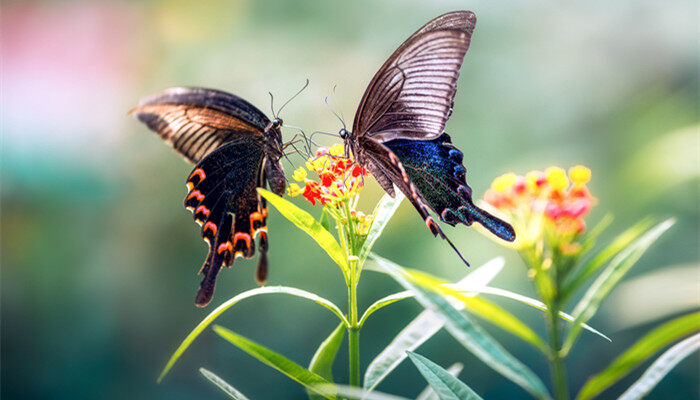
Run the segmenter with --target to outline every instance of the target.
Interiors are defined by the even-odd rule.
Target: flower
[[[352,159],[344,157],[344,146],[340,143],[327,148],[321,148],[317,149],[315,157],[309,158],[305,164],[306,169],[299,167],[293,174],[293,178],[299,182],[304,182],[304,188],[297,184],[289,184],[288,193],[291,197],[302,195],[314,206],[318,200],[322,205],[330,205],[336,207],[342,202],[349,199],[359,193],[364,183],[364,176],[369,175],[365,169],[355,164]],[[318,180],[314,180],[309,177],[309,173],[314,173],[318,176]]]
[[[586,186],[591,177],[591,170],[580,164],[569,169],[568,173],[562,168],[554,166],[548,168],[544,171],[530,171],[524,176],[509,173],[495,178],[490,188],[484,195],[485,202],[503,215],[515,227],[517,238],[512,247],[521,248],[532,246],[544,237],[554,246],[558,246],[561,251],[568,254],[577,252],[580,247],[573,241],[586,230],[585,220],[596,200],[590,193]]]

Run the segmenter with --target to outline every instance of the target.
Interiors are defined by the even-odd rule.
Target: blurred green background
[[[613,344],[585,334],[568,361],[574,389],[660,321],[698,307],[700,288],[698,281],[698,2],[677,0],[664,2],[444,1],[63,1],[59,2],[3,1],[1,10],[2,138],[2,398],[7,399],[220,399],[225,397],[196,371],[201,365],[215,372],[253,399],[304,399],[306,393],[296,384],[206,331],[160,386],[154,380],[179,341],[211,309],[196,309],[193,304],[206,247],[182,202],[188,165],[142,125],[125,114],[141,97],[171,86],[194,85],[233,91],[269,113],[268,90],[284,101],[309,78],[312,85],[283,111],[286,124],[336,132],[340,125],[323,103],[324,96],[350,121],[368,81],[391,52],[419,26],[445,11],[471,9],[479,20],[462,72],[453,115],[446,129],[464,153],[468,179],[478,198],[499,174],[583,163],[593,170],[592,190],[599,202],[588,222],[593,223],[610,211],[616,217],[606,239],[647,215],[678,217],[678,224],[653,247],[606,302],[591,324],[614,338]],[[336,325],[332,315],[310,303],[272,296],[243,302],[219,322],[306,365],[318,344]],[[270,284],[295,285],[345,305],[347,292],[339,272],[309,238],[271,210]],[[401,264],[454,280],[467,272],[445,242],[434,240],[412,208],[404,203],[374,251]],[[483,365],[443,331],[418,351],[444,366],[461,360],[467,366],[460,377],[486,399],[527,398],[523,391]],[[506,268],[494,284],[529,295],[533,292],[518,257],[466,227],[447,230],[474,266],[506,254]],[[360,343],[363,368],[420,309],[408,300],[385,309],[365,325]],[[664,380],[649,398],[685,399],[698,397],[698,356],[686,360]],[[255,260],[241,260],[220,276],[213,305],[254,286]],[[414,368],[405,363],[379,387],[382,391],[414,397],[425,385]],[[360,303],[366,305],[399,288],[386,277],[367,271],[360,285]],[[520,341],[487,327],[506,347],[549,381],[546,362]],[[539,313],[509,302],[500,303],[543,332]],[[368,213],[381,192],[373,181],[363,194]],[[340,382],[347,374],[345,349],[334,367]],[[618,395],[640,372],[605,393],[604,399]]]

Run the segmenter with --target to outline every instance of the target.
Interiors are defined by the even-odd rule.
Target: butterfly
[[[513,241],[516,234],[510,225],[475,205],[472,200],[472,191],[466,182],[466,170],[463,165],[463,153],[452,144],[450,136],[443,131],[452,111],[458,77],[464,57],[468,49],[476,21],[474,13],[467,11],[457,11],[445,14],[430,21],[411,36],[389,57],[370,82],[359,104],[351,132],[344,128],[339,131],[347,150],[360,165],[367,168],[386,192],[395,197],[394,185],[405,194],[424,220],[431,233],[446,240],[468,265],[455,246],[446,236],[430,214],[430,209],[438,214],[440,220],[452,226],[477,222],[501,239]]]
[[[245,100],[232,94],[213,89],[176,87],[161,92],[144,99],[130,112],[157,134],[187,161],[195,165],[186,182],[188,192],[184,201],[185,207],[193,213],[194,219],[201,227],[202,238],[209,244],[208,254],[199,273],[204,276],[195,300],[197,306],[204,307],[211,301],[218,272],[224,265],[230,267],[237,257],[252,258],[255,252],[255,239],[259,237],[258,249],[260,254],[255,278],[261,284],[265,282],[267,275],[268,236],[266,223],[267,209],[265,200],[255,190],[268,186],[272,192],[282,196],[287,185],[280,159],[283,154],[281,129],[283,121],[276,117],[271,120],[257,108]]]

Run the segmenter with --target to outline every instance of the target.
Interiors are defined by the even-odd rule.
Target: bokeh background
[[[571,387],[578,387],[657,323],[699,306],[698,262],[698,3],[692,0],[616,2],[493,1],[248,1],[3,1],[1,10],[2,214],[2,398],[7,399],[219,399],[225,397],[196,371],[201,365],[213,370],[253,399],[305,399],[302,388],[207,331],[193,345],[160,386],[154,380],[178,342],[208,311],[192,306],[206,247],[182,202],[188,165],[126,112],[144,96],[171,86],[196,85],[232,91],[269,113],[269,90],[282,102],[309,78],[312,85],[283,111],[285,123],[337,133],[339,123],[322,102],[325,95],[350,123],[364,88],[386,57],[419,26],[443,12],[458,9],[475,10],[479,22],[463,67],[453,115],[446,128],[465,155],[469,181],[478,197],[499,174],[581,164],[593,169],[592,192],[600,200],[588,222],[593,223],[610,211],[616,218],[605,239],[647,215],[678,217],[678,224],[651,249],[605,303],[591,323],[614,338],[613,344],[585,334],[569,360]],[[221,318],[220,323],[305,365],[335,324],[332,315],[310,303],[272,295],[244,302]],[[346,294],[341,275],[315,244],[272,210],[271,226],[270,283],[300,287],[345,305]],[[465,275],[464,267],[444,242],[433,239],[408,203],[403,205],[374,250],[401,264],[452,279]],[[460,377],[487,399],[527,398],[526,393],[479,362],[443,331],[419,350],[444,366],[461,360],[467,366]],[[463,226],[447,231],[475,266],[503,254],[508,264],[494,284],[525,294],[533,294],[523,266],[514,254]],[[361,345],[363,368],[420,309],[408,300],[381,311],[364,326]],[[698,357],[691,357],[674,370],[649,397],[658,399],[698,398]],[[240,261],[220,276],[213,305],[254,286],[255,260]],[[379,387],[382,391],[414,397],[425,385],[415,368],[404,363]],[[359,287],[363,306],[399,288],[389,278],[367,271]],[[523,343],[488,327],[513,352],[549,381],[546,362]],[[539,312],[508,302],[500,303],[543,332]],[[368,212],[381,193],[373,182],[362,197]],[[339,382],[347,376],[345,349],[334,367]],[[611,399],[635,379],[639,372],[602,395]]]

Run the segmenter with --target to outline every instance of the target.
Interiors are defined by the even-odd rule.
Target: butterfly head
[[[340,137],[344,140],[353,138],[352,137],[352,132],[347,131],[345,128],[341,128],[339,132]]]
[[[278,128],[282,126],[283,124],[283,120],[280,118],[274,118],[271,122],[272,128]]]

